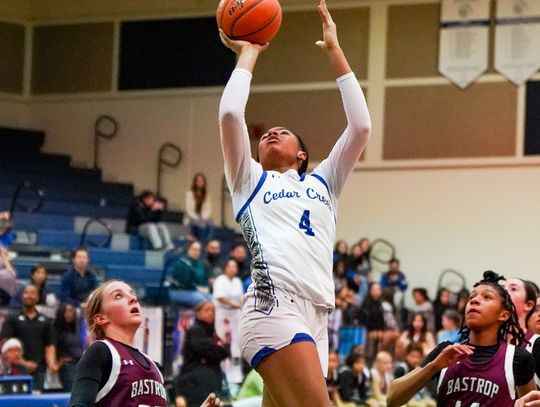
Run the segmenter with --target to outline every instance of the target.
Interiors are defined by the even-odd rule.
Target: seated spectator
[[[183,353],[184,362],[180,374],[175,380],[176,406],[199,406],[209,393],[213,392],[222,398],[224,373],[221,369],[220,362],[230,355],[217,336],[214,329],[215,307],[211,301],[203,301],[195,307],[196,317],[195,322],[186,332]]]
[[[349,287],[358,293],[358,304],[362,303],[367,293],[369,283],[371,278],[370,274],[371,268],[369,261],[364,255],[361,244],[357,243],[351,247],[351,253],[347,260],[347,278]]]
[[[377,403],[371,398],[371,379],[369,371],[366,365],[366,361],[363,355],[359,353],[351,353],[346,359],[345,366],[340,369],[338,378],[339,388],[339,398],[338,403],[343,402],[344,407],[351,407],[367,405],[371,407],[376,407]]]
[[[126,226],[126,233],[133,234],[137,234],[141,237],[148,240],[154,250],[170,250],[174,249],[171,239],[169,231],[166,225],[160,221],[164,208],[164,204],[162,200],[157,199],[153,192],[146,190],[134,199],[129,208]]]
[[[34,389],[38,390],[42,390],[44,385],[45,375],[47,368],[55,375],[58,371],[58,367],[56,363],[56,349],[54,341],[54,334],[51,321],[49,318],[37,311],[36,306],[39,299],[39,293],[38,288],[32,285],[27,285],[23,292],[23,301],[22,310],[17,313],[10,314],[8,318],[4,323],[0,335],[0,339],[4,339],[16,337],[22,342],[25,353],[23,364],[34,379]]]
[[[224,274],[220,275],[215,281],[213,294],[216,302],[216,310],[215,325],[216,333],[226,344],[230,345],[231,356],[234,358],[241,358],[240,352],[238,334],[238,326],[240,318],[240,310],[244,293],[241,280],[236,276],[238,272],[238,267],[236,261],[229,259],[225,265]]]
[[[388,324],[392,322],[388,317],[388,311],[391,311],[391,305],[383,300],[383,293],[379,283],[371,283],[368,293],[361,308],[362,319],[367,330],[367,357],[368,361],[372,360],[377,352],[384,349],[389,349],[392,345],[397,335],[396,333],[395,318],[393,322],[393,326]]]
[[[56,317],[53,323],[55,330],[56,337],[57,355],[59,371],[59,377],[64,391],[70,392],[72,388],[74,379],[76,365],[82,356],[83,352],[83,348],[79,328],[77,321],[77,315],[76,310],[72,304],[61,304],[61,307],[57,310]]]
[[[88,268],[89,260],[89,251],[84,247],[79,247],[73,252],[72,261],[73,265],[71,269],[66,272],[62,277],[60,295],[60,299],[62,303],[66,302],[78,306],[85,302],[88,295],[99,285],[95,274]]]
[[[464,288],[459,292],[457,300],[456,309],[460,315],[464,315],[466,305],[468,302],[470,295],[470,291],[465,288]]]
[[[198,173],[194,176],[190,190],[186,192],[185,199],[185,209],[186,215],[184,219],[186,224],[190,225],[192,234],[194,238],[204,244],[210,240],[214,232],[214,226],[211,217],[211,200],[207,193],[207,183],[206,178],[203,173]]]
[[[7,248],[11,246],[15,240],[16,236],[12,229],[11,219],[10,218],[10,213],[7,211],[2,211],[0,214],[0,247],[4,247]]]
[[[412,313],[422,313],[427,321],[427,329],[432,332],[435,332],[435,319],[434,314],[433,305],[430,300],[426,288],[415,288],[412,290],[412,294],[415,304],[411,308]]]
[[[422,313],[417,313],[413,315],[412,319],[407,328],[398,339],[396,345],[396,356],[399,360],[403,358],[405,349],[409,344],[414,343],[419,344],[424,351],[424,358],[435,346],[435,342],[434,335],[427,328],[426,319]]]
[[[347,261],[348,257],[348,247],[347,243],[343,240],[338,240],[335,244],[333,254],[333,262],[335,263],[339,261]]]
[[[404,301],[404,293],[408,287],[408,283],[405,275],[400,269],[400,261],[396,258],[392,258],[389,264],[389,270],[381,276],[380,284],[384,292],[389,296],[391,304],[398,309],[401,309],[402,302]]]
[[[48,277],[47,269],[42,265],[39,264],[31,268],[30,283],[39,288],[39,298],[38,305],[53,307],[56,307],[58,301],[54,293],[50,292],[46,285]],[[20,308],[22,305],[22,293],[24,289],[23,285],[12,298],[9,305],[12,308]]]
[[[409,344],[405,350],[404,361],[397,364],[394,370],[394,379],[402,377],[419,366],[423,358],[423,348],[418,344]],[[436,402],[431,398],[428,389],[424,388],[415,394],[407,404],[406,407],[436,407]]]
[[[170,259],[166,266],[166,273],[171,286],[169,290],[169,296],[171,301],[175,304],[189,307],[193,307],[201,302],[212,298],[208,283],[208,271],[200,259],[201,249],[201,244],[197,241],[192,241],[188,243],[186,253],[178,255]]]
[[[27,375],[28,371],[26,367],[23,363],[23,347],[21,341],[16,338],[10,338],[3,344],[1,350],[2,360],[1,369],[2,367],[1,376],[8,376]]]
[[[262,404],[262,400],[264,385],[262,377],[257,373],[255,369],[252,369],[247,375],[241,387],[238,395],[237,400],[233,405],[235,407],[260,407]]]
[[[239,270],[238,277],[243,281],[244,287],[246,287],[245,283],[248,278],[250,283],[251,279],[251,272],[247,249],[244,243],[238,242],[233,245],[230,253],[229,257],[234,260],[238,263]]]
[[[337,352],[331,351],[329,354],[328,368],[328,372],[326,376],[326,384],[328,391],[330,400],[332,406],[336,406],[339,388],[339,380],[338,382],[339,374],[339,356]]]
[[[8,255],[8,251],[6,247],[0,245],[0,306],[5,306],[9,304],[12,297],[16,294],[17,288],[17,274],[15,269],[11,263]]]
[[[340,290],[342,287],[347,285],[346,266],[346,262],[343,260],[339,260],[333,263],[333,273],[334,287],[336,292]]]
[[[434,314],[435,322],[435,332],[441,331],[442,327],[442,317],[446,310],[454,308],[450,302],[450,293],[448,289],[443,287],[438,290],[436,299],[433,303]]]
[[[442,328],[437,334],[437,344],[447,341],[454,343],[458,343],[460,335],[459,333],[461,324],[461,318],[458,312],[452,309],[447,309],[442,316]]]
[[[212,287],[215,279],[223,273],[223,265],[221,259],[221,245],[220,241],[216,239],[213,239],[208,241],[206,245],[206,252],[204,257],[203,262],[205,266],[209,272],[209,283]]]
[[[391,355],[385,351],[379,351],[376,356],[374,364],[370,371],[372,380],[372,397],[378,402],[379,406],[386,406],[386,398],[389,387],[393,379],[392,370],[393,360]]]

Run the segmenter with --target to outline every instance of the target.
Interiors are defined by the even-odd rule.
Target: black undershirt
[[[513,363],[514,382],[516,386],[521,386],[529,383],[532,378],[533,380],[535,368],[534,360],[530,353],[523,349],[516,346]],[[499,348],[499,343],[489,346],[482,346],[474,345],[475,350],[469,359],[474,363],[486,363],[493,357]],[[438,356],[446,346],[453,345],[450,341],[445,341],[440,344],[432,351],[427,355],[425,359],[421,362],[420,367],[424,367]],[[439,371],[433,378],[438,380],[440,373]]]
[[[107,345],[100,341],[96,341],[87,348],[77,366],[69,406],[72,407],[89,407],[94,406],[97,395],[100,389],[103,388],[109,378],[112,367],[112,355]],[[150,362],[137,349],[125,344],[121,343],[138,362],[146,369],[150,368]]]

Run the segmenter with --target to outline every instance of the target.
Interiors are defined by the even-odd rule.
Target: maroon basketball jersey
[[[163,378],[160,371],[151,359],[144,355],[149,362],[150,367],[146,368],[139,363],[130,353],[126,347],[120,343],[107,337],[103,342],[108,346],[112,356],[112,366],[110,375],[106,384],[98,393],[95,406],[100,407],[164,407],[168,406],[166,391],[163,384]]]
[[[474,363],[468,358],[441,371],[439,380],[437,404],[438,407],[497,407],[514,406],[515,390],[513,367],[513,362],[515,350],[515,346],[501,342],[499,348],[493,357],[487,363]]]

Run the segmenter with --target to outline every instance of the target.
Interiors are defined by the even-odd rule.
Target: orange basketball
[[[281,7],[278,0],[221,0],[218,6],[216,16],[218,27],[222,29],[231,39],[248,41],[252,43],[260,44],[264,44],[270,41],[276,34],[280,27],[282,19]]]

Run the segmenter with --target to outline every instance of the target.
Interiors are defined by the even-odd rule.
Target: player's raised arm
[[[237,191],[239,187],[243,184],[244,178],[248,172],[251,157],[250,142],[244,115],[249,93],[252,73],[260,52],[267,48],[268,44],[264,45],[252,44],[248,42],[231,40],[220,29],[219,34],[223,44],[238,56],[237,64],[226,86],[222,96],[219,111],[220,134],[225,165],[225,175],[231,192]]]
[[[371,133],[371,121],[365,98],[356,77],[352,71],[344,53],[339,44],[336,25],[333,20],[324,0],[320,0],[318,8],[322,21],[323,40],[317,41],[316,45],[325,51],[328,56],[337,79],[347,119],[347,127],[330,154],[327,160],[323,161],[314,171],[326,179],[333,193],[339,197],[346,178],[358,161]]]

